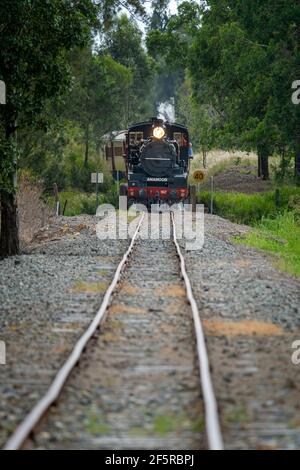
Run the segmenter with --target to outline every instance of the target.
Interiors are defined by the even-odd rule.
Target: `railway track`
[[[171,213],[172,229],[172,242],[166,241],[159,243],[160,248],[147,241],[139,241],[139,232],[143,229],[144,213],[140,218],[130,244],[119,265],[98,311],[89,327],[77,342],[72,352],[57,374],[46,393],[25,418],[5,445],[4,450],[16,450],[27,446],[27,441],[32,443],[29,447],[44,446],[39,439],[39,434],[43,428],[47,429],[48,413],[50,417],[51,434],[55,433],[51,420],[57,423],[60,412],[59,403],[63,400],[62,410],[71,409],[75,405],[62,396],[69,395],[68,382],[74,375],[75,386],[85,388],[86,378],[75,378],[81,375],[80,369],[72,374],[73,369],[80,361],[85,363],[83,369],[88,368],[90,359],[97,365],[102,360],[106,361],[92,379],[100,384],[100,389],[109,395],[111,391],[116,392],[116,403],[110,404],[109,412],[123,400],[123,395],[128,394],[130,407],[126,402],[124,408],[130,409],[132,402],[141,409],[145,408],[156,408],[170,402],[164,420],[154,420],[159,433],[163,433],[165,428],[171,432],[173,427],[182,429],[179,440],[165,440],[170,449],[179,448],[179,441],[185,442],[186,448],[208,448],[214,450],[224,449],[220,428],[215,394],[213,389],[203,331],[197,306],[186,270],[184,258],[177,240],[175,217]],[[131,365],[124,376],[120,370],[116,370],[117,377],[113,377],[113,367],[116,362],[113,331],[118,321],[122,325],[122,335],[117,338],[124,346],[123,355]],[[165,323],[179,344],[183,344],[182,350],[177,346],[163,359],[168,346],[168,337],[165,331],[161,336],[161,313],[168,317]],[[93,351],[90,344],[100,326],[105,328],[107,318],[114,317],[109,326],[109,333],[106,337],[107,347],[103,347],[102,334],[99,335],[99,346]],[[93,440],[96,447],[109,448],[122,444],[122,438]],[[144,318],[137,320],[129,316],[143,310],[141,305],[149,303],[148,311],[154,312],[152,320]],[[96,429],[96,433],[101,434],[128,433],[128,429],[122,425],[122,418],[120,426],[112,431],[107,428]],[[147,439],[151,448],[163,445],[163,439],[151,440],[146,436],[144,440],[132,441],[141,449]],[[195,420],[203,418],[203,430],[192,433],[186,429],[195,425]],[[134,290],[133,285],[128,287],[128,278],[140,284],[136,298],[132,297]],[[171,423],[181,406],[185,410],[179,419],[186,424],[181,425],[178,421]],[[157,291],[159,285],[164,286],[157,299],[151,298],[151,292]],[[163,268],[154,283],[153,278],[160,268],[154,264],[159,260]],[[112,375],[112,385],[106,385],[104,372],[105,368],[107,376]],[[139,294],[145,285],[148,289],[143,300]],[[135,362],[140,352],[147,363]],[[154,374],[154,385],[150,387],[148,374]],[[141,403],[136,391],[141,386],[141,397],[147,401]],[[175,401],[170,390],[175,380]],[[51,408],[55,404],[54,417],[51,419]],[[124,323],[124,315],[121,311],[129,312]],[[192,353],[196,353],[196,361],[191,360]],[[186,384],[192,375],[190,389]],[[170,311],[170,298],[175,300]],[[190,339],[194,332],[195,342],[191,343]],[[157,340],[157,351],[152,347]],[[136,323],[142,331],[136,332]],[[88,423],[91,433],[93,424]],[[149,272],[144,268],[150,265]],[[138,348],[136,342],[137,336],[139,340]],[[140,420],[135,417],[134,424]],[[126,416],[123,421],[131,420]],[[136,251],[136,260],[132,255]],[[127,280],[124,288],[124,276]],[[120,365],[120,356],[116,360]],[[134,301],[139,306],[133,307]],[[126,449],[126,438],[123,444]],[[53,444],[56,448],[61,444]],[[179,274],[182,279],[178,281]],[[191,323],[187,323],[187,317]]]

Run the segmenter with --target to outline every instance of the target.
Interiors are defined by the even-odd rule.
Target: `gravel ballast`
[[[243,234],[249,228],[231,223],[216,216],[205,215],[205,243],[201,250],[184,252],[188,271],[204,327],[226,449],[296,449],[300,447],[300,366],[292,363],[292,342],[300,339],[300,280],[274,269],[270,256],[244,246],[235,244],[232,237]],[[45,391],[77,339],[87,327],[99,307],[106,289],[122,256],[129,244],[129,240],[98,240],[95,231],[95,218],[87,216],[69,218],[59,217],[48,227],[41,231],[22,255],[0,261],[0,339],[6,343],[6,365],[0,365],[0,445],[3,445],[17,425]],[[153,424],[153,414],[147,399],[138,403],[142,409],[150,409],[150,413],[132,414],[137,426],[135,430],[126,424],[126,415],[134,404],[117,392],[116,380],[120,366],[116,356],[114,361],[114,340],[119,338],[129,361],[137,351],[139,333],[145,328],[147,333],[140,358],[141,365],[148,355],[159,360],[161,346],[169,360],[181,352],[180,343],[193,341],[192,327],[178,318],[175,323],[177,331],[173,338],[164,327],[170,299],[163,290],[158,299],[161,303],[160,308],[153,306],[153,323],[145,323],[145,312],[138,316],[135,309],[123,319],[124,312],[115,312],[91,347],[90,354],[97,362],[102,361],[102,373],[107,368],[108,372],[99,374],[99,390],[105,391],[103,401],[94,402],[89,386],[97,392],[94,375],[89,373],[86,379],[87,388],[84,394],[80,373],[68,389],[74,396],[67,407],[77,423],[88,423],[88,433],[93,434],[94,444],[72,421],[71,426],[77,448],[83,441],[85,447],[114,448],[134,448],[132,434],[142,428],[142,415],[149,433]],[[131,291],[129,307],[150,310],[148,295],[143,296],[158,270],[166,266],[166,283],[171,284],[168,272],[174,270],[172,259],[164,262],[163,253],[168,257],[171,241],[143,241],[146,255],[133,271],[135,293],[128,285],[120,289],[118,304],[123,304]],[[44,448],[59,447],[60,440],[72,447],[70,432],[63,419],[56,418],[53,410],[53,426],[50,431],[43,429],[36,447]],[[143,391],[147,394],[159,392],[153,406],[162,406],[165,396],[164,381],[171,393],[171,407],[176,415],[179,409],[176,399],[172,402],[173,390],[176,398],[176,382],[166,373],[157,389],[151,389],[153,382],[150,374]],[[193,439],[197,433],[188,434],[186,430],[165,440],[165,446],[179,448],[182,439],[183,448],[198,446]],[[185,415],[187,422],[196,422],[188,404],[194,402],[188,392]],[[167,418],[156,426],[175,428],[176,422],[166,409]],[[121,421],[114,438],[107,430],[113,429],[111,418]],[[144,446],[147,436],[141,435],[135,445]],[[187,347],[186,361],[193,359],[193,352]],[[105,425],[96,427],[99,412]],[[152,435],[152,446],[158,445],[159,438]],[[171,290],[176,298],[180,289],[174,286]],[[178,348],[174,347],[173,339],[181,338]],[[77,410],[73,403],[77,396],[80,403]],[[51,437],[56,428],[57,436],[55,443]],[[141,265],[145,272],[145,279],[140,276]],[[154,339],[164,331],[161,342]],[[151,336],[151,328],[157,329],[157,335]],[[101,343],[101,334],[106,335],[106,342]],[[157,264],[151,259],[157,251]],[[122,444],[118,439],[118,431],[122,436]],[[199,443],[203,439],[200,433],[197,437]],[[174,326],[170,317],[170,332]],[[196,383],[191,379],[191,391]],[[177,271],[173,284],[178,282]],[[124,386],[126,376],[121,374]]]
[[[221,421],[226,449],[296,449],[300,447],[300,366],[292,364],[292,343],[300,338],[300,280],[276,270],[271,257],[248,247],[234,244],[233,237],[244,234],[249,228],[231,223],[217,216],[205,215],[205,242],[202,250],[185,252],[187,268],[204,326],[216,395],[220,410]]]

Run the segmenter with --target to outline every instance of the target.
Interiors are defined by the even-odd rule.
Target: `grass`
[[[205,181],[208,182],[211,176],[216,176],[225,172],[231,168],[237,166],[241,167],[246,167],[252,164],[249,158],[241,160],[239,157],[229,157],[223,160],[212,163],[204,170],[205,174]],[[197,169],[202,168],[202,164],[199,164],[199,161],[192,161],[191,171],[189,179],[191,184],[195,184],[192,176],[194,171]]]
[[[159,414],[154,417],[153,425],[153,429],[154,433],[163,436],[167,435],[167,434],[176,432],[181,429],[187,429],[192,431],[196,433],[203,432],[204,428],[204,422],[202,416],[198,421],[192,422],[190,419],[184,412],[179,415],[167,414]]]
[[[78,191],[70,190],[60,192],[60,196],[61,212],[64,207],[65,201],[67,201],[66,210],[64,216],[74,216],[79,215],[83,213],[91,214],[91,215],[95,214],[96,208],[96,197],[94,194],[90,194]],[[50,203],[54,208],[54,198],[50,198]]]
[[[203,433],[205,429],[205,424],[204,419],[201,415],[198,419],[194,420],[184,412],[179,414],[169,413],[165,413],[158,411],[152,418],[151,422],[146,423],[146,421],[143,426],[138,426],[132,427],[130,431],[130,435],[149,436],[154,434],[158,436],[163,437],[167,436],[171,434],[175,434],[184,430],[193,432],[194,433]],[[148,414],[147,410],[142,408],[142,414]]]
[[[105,435],[110,433],[111,429],[110,425],[106,423],[101,415],[92,409],[91,409],[85,422],[85,427],[86,431],[92,435],[97,436]]]
[[[215,174],[213,167],[218,174],[220,167],[222,172],[222,168],[227,169],[232,166],[239,163],[243,164],[244,162],[251,165],[257,165],[257,157],[255,154],[241,151],[228,151],[216,150],[212,150],[207,153],[206,165],[207,163],[207,170]],[[200,154],[195,154],[191,164],[193,170],[203,167],[202,162],[203,164],[202,155]]]
[[[300,188],[294,187],[289,187],[285,186],[280,188],[280,199],[278,208],[275,202],[275,191],[269,191],[262,193],[249,194],[234,192],[214,192],[214,213],[237,223],[253,225],[259,222],[264,218],[273,218],[279,213],[289,208],[292,199],[300,197]],[[210,191],[203,191],[198,194],[198,202],[203,203],[208,207],[210,202]]]
[[[241,238],[234,238],[235,242],[245,244],[249,246],[263,250],[273,255],[273,259],[277,268],[296,276],[300,277],[300,187],[284,186],[279,189],[280,193],[279,205],[276,205],[275,198],[275,191],[270,191],[263,193],[248,194],[232,192],[216,192],[214,195],[214,213],[234,222],[253,226],[253,230]],[[198,201],[208,206],[210,199],[210,192],[201,192],[198,196]]]
[[[260,222],[255,225],[254,229],[243,237],[235,237],[235,242],[245,244],[249,246],[263,250],[274,255],[274,263],[276,267],[295,276],[300,277],[300,222],[297,218],[294,212],[285,211],[284,213],[278,215],[274,218],[263,218]]]
[[[62,212],[66,201],[67,201],[65,216],[74,216],[78,215],[83,214],[95,215],[96,211],[96,197],[95,193],[87,193],[73,190],[69,190],[60,192],[60,198],[61,210]],[[111,204],[117,207],[118,200],[117,185],[113,184],[109,191],[105,193],[99,193],[99,204]],[[51,197],[49,202],[51,207],[55,207],[54,197]]]
[[[245,172],[243,173],[249,174],[249,172],[248,168],[254,164],[253,160],[250,159],[245,157],[242,159],[239,157],[232,157],[225,160],[221,161],[215,164],[208,169],[206,173],[206,178],[209,178],[208,179],[212,176],[216,176],[225,172],[231,168],[236,167],[240,168],[239,169],[240,173]],[[246,168],[247,170],[244,169]]]
[[[232,424],[240,424],[249,422],[249,417],[246,410],[243,406],[237,406],[232,409],[225,417],[225,422],[226,420],[227,425]]]

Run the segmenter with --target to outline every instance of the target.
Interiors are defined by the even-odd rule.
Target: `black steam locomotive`
[[[182,125],[169,123],[157,118],[153,118],[148,122],[139,123],[129,127],[126,139],[125,159],[128,185],[121,187],[121,194],[127,193],[129,206],[135,203],[142,203],[149,208],[153,204],[171,204],[188,201],[189,196],[188,181],[189,166],[191,156],[188,129]]]

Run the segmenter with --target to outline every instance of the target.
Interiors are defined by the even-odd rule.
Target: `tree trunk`
[[[7,256],[15,255],[19,253],[19,245],[18,222],[18,215],[16,197],[16,193],[9,193],[5,191],[1,191],[1,226],[0,249],[0,255],[4,257]]]
[[[258,155],[258,176],[260,179],[261,175],[261,158],[259,154]]]
[[[269,160],[269,156],[270,155],[266,154],[262,156],[261,165],[261,171],[263,180],[268,180],[269,178],[269,163],[268,158]]]
[[[262,144],[258,148],[258,157],[260,164],[259,163],[260,171],[260,175],[263,179],[264,180],[268,180],[269,178],[269,151],[267,146]]]
[[[90,126],[89,121],[86,126],[85,133],[85,152],[84,165],[86,166],[88,165],[89,151],[89,130]]]
[[[16,187],[16,158],[12,151],[10,157],[14,163],[14,171],[10,175],[9,187],[10,185],[12,191],[0,190],[0,211],[1,215],[0,228],[0,256],[3,257],[15,255],[19,254],[20,249],[19,244],[19,228],[18,217],[17,198],[15,189]],[[7,120],[6,131],[6,138],[9,142],[10,139],[16,139],[16,119]]]
[[[203,168],[206,169],[207,161],[206,155],[207,156],[206,150],[203,146],[202,150],[203,160]]]
[[[111,150],[112,166],[112,171],[116,171],[115,159],[114,150],[114,143],[112,139],[114,138],[112,136],[111,139]]]

